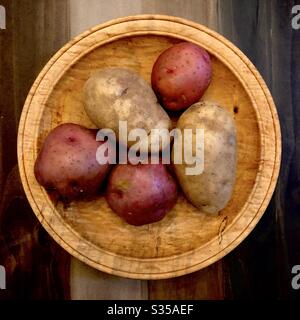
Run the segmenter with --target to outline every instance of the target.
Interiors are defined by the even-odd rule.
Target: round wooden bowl
[[[63,47],[47,64],[34,83],[26,101],[19,126],[18,141],[18,159],[22,182],[29,201],[38,219],[53,238],[72,255],[93,267],[108,273],[130,278],[149,279],[160,279],[183,275],[203,268],[223,257],[233,249],[250,233],[261,217],[269,202],[275,186],[279,171],[281,152],[280,128],[275,106],[267,87],[256,69],[243,53],[227,40],[218,34],[203,26],[186,20],[173,17],[153,15],[142,15],[118,19],[98,26],[84,33]],[[102,195],[92,201],[76,201],[66,208],[59,202],[52,201],[48,194],[37,182],[34,176],[34,163],[42,143],[49,131],[61,123],[71,122],[80,124],[93,128],[93,124],[84,111],[82,99],[82,88],[85,82],[94,71],[105,66],[119,66],[133,68],[149,82],[153,63],[162,51],[181,40],[193,42],[205,48],[211,55],[213,66],[213,75],[212,82],[203,99],[215,100],[231,112],[237,125],[238,152],[237,178],[232,198],[227,207],[216,216],[206,215],[195,208],[181,195],[173,210],[160,222],[140,227],[130,226],[113,213]]]

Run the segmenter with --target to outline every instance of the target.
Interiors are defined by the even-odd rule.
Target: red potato
[[[37,158],[35,164],[34,171],[37,181],[49,191],[53,191],[59,195],[60,199],[66,202],[79,198],[95,194],[99,189],[110,168],[111,164],[100,165],[96,159],[96,153],[97,149],[103,142],[96,141],[96,130],[91,130],[76,124],[69,123],[60,125],[51,131],[45,140]]]
[[[159,99],[165,108],[174,111],[184,110],[194,103],[199,101],[210,84],[212,72],[211,62],[209,54],[202,48],[194,44],[187,42],[181,42],[167,49],[159,56],[154,65],[152,71],[152,86]]]
[[[137,165],[125,164],[123,165],[117,165],[112,171],[109,178],[106,194],[106,199],[111,208],[128,223],[132,225],[138,226],[155,222],[160,221],[175,204],[178,196],[178,191],[176,182],[163,164],[139,164]]]

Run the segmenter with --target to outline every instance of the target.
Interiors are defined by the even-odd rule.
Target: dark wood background
[[[249,0],[173,1],[173,6],[169,0],[153,1],[142,1],[141,13],[162,13],[180,16],[185,5],[190,6],[192,14],[191,19],[204,24],[208,21],[211,26],[238,46],[250,59],[261,73],[273,95],[280,118],[283,146],[281,171],[277,186],[271,202],[262,219],[243,243],[219,262],[202,271],[175,279],[147,282],[148,298],[153,299],[244,299],[248,298],[259,299],[300,299],[300,290],[293,290],[291,286],[291,269],[293,265],[300,264],[300,30],[293,30],[291,24],[292,15],[290,9],[300,1],[284,0]],[[6,30],[0,30],[0,264],[5,266],[7,274],[7,290],[0,290],[0,299],[70,299],[70,256],[51,239],[38,222],[27,201],[19,178],[16,149],[18,122],[26,96],[36,76],[47,61],[70,37],[70,4],[68,0],[0,0],[0,4],[6,8]],[[185,16],[189,18],[188,10]]]

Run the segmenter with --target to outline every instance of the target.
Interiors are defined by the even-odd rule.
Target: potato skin
[[[153,67],[151,80],[153,89],[159,98],[165,108],[174,111],[184,110],[185,109],[200,99],[210,84],[212,71],[210,56],[204,49],[192,43],[186,42],[181,42],[165,50],[157,59]]]
[[[100,128],[108,128],[113,130],[118,138],[119,132],[119,121],[127,121],[128,131],[137,128],[144,129],[149,133],[151,129],[160,128],[170,129],[171,123],[170,119],[164,109],[160,106],[152,89],[145,80],[132,70],[123,68],[103,68],[96,72],[89,78],[84,87],[84,103],[86,112],[92,121]],[[128,142],[129,147],[135,142]]]
[[[234,120],[227,110],[211,102],[203,101],[193,105],[181,115],[176,126],[181,130],[189,128],[194,130],[197,128],[204,128],[204,170],[202,174],[196,175],[186,175],[185,170],[187,164],[174,164],[175,172],[181,187],[185,194],[192,204],[201,210],[207,213],[217,213],[225,207],[230,199],[232,194],[236,175],[236,130]]]
[[[95,130],[91,130],[79,125],[70,123],[66,123],[58,126],[49,133],[44,142],[36,160],[34,170],[35,176],[38,182],[48,190],[58,194],[59,198],[65,202],[69,202],[75,199],[95,194],[99,189],[105,177],[110,169],[111,165],[109,164],[100,165],[96,159],[96,153],[97,149],[103,142],[96,141],[96,134]]]
[[[122,165],[117,165],[112,171],[110,175],[106,192],[106,199],[111,208],[115,212],[127,222],[132,225],[138,226],[155,222],[160,221],[175,204],[178,196],[177,185],[176,181],[170,174],[167,169],[163,164],[139,164],[137,165],[126,164]]]

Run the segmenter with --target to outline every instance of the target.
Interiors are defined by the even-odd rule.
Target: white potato
[[[195,129],[204,129],[204,168],[202,174],[190,175],[186,175],[186,167],[193,167],[184,162],[183,164],[174,164],[175,172],[178,178],[180,184],[186,196],[194,206],[207,213],[217,213],[225,207],[230,199],[232,194],[236,175],[236,132],[235,123],[233,118],[228,111],[214,103],[206,101],[202,101],[193,105],[182,114],[177,123],[177,128],[181,130],[188,129],[193,129],[193,143],[195,143]],[[174,150],[173,152],[173,160],[174,158]]]
[[[84,103],[86,112],[92,121],[96,124],[99,129],[108,128],[113,130],[118,138],[119,134],[119,121],[127,121],[128,132],[135,128],[144,129],[149,136],[151,129],[169,129],[171,125],[170,118],[158,102],[156,97],[152,89],[145,80],[132,70],[123,68],[104,68],[96,72],[89,78],[84,87]],[[120,142],[124,142],[127,137],[120,137]],[[128,142],[129,147],[135,142]],[[148,135],[145,139],[148,140]]]

